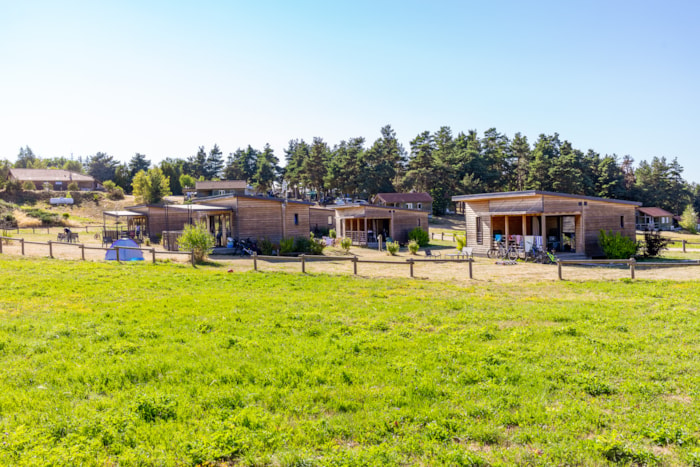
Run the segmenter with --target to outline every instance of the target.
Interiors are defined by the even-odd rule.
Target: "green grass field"
[[[372,280],[343,276],[231,273],[222,268],[194,268],[169,264],[113,264],[0,258],[0,434],[0,465],[290,465],[569,465],[634,464],[699,465],[700,294],[697,282],[617,282],[453,285],[414,280]]]

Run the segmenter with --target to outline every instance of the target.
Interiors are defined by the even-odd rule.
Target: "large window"
[[[483,234],[482,221],[481,217],[476,217],[476,240],[477,244],[482,245],[483,243]]]

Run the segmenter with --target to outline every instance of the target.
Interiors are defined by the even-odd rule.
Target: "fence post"
[[[635,279],[635,265],[636,261],[634,257],[630,258],[630,269],[631,279]]]
[[[20,239],[21,249],[21,255],[24,256],[25,254],[25,246],[24,242],[25,242],[24,238],[22,238]]]
[[[441,232],[441,240],[444,240],[444,232]]]
[[[257,252],[253,252],[253,262],[254,270],[257,271]]]
[[[81,252],[81,257],[82,261],[85,261],[85,246],[84,244],[80,244]]]
[[[469,264],[469,279],[473,279],[473,272],[472,267],[473,263],[473,259],[469,258],[468,260]]]
[[[682,249],[683,253],[686,253],[686,241],[684,238],[682,241]]]
[[[195,254],[194,250],[195,249],[191,250],[191,262],[192,266],[196,268]]]
[[[302,273],[305,273],[305,256],[303,253],[301,256],[300,254],[301,260],[301,267]]]
[[[414,276],[414,260],[411,258],[410,257],[408,261],[409,263],[410,277],[413,278]]]
[[[357,256],[353,256],[352,260],[353,264],[353,274],[356,275],[357,275],[357,266],[358,260]]]
[[[155,248],[151,248],[152,260],[153,264],[156,264],[156,253]]]
[[[115,246],[116,254],[116,259],[119,263],[120,261],[120,248],[119,246]]]
[[[88,226],[85,226],[85,232],[88,233]]]
[[[2,244],[4,241],[4,239],[0,239],[0,254],[2,254],[3,253]]]
[[[52,258],[53,258],[52,247],[52,241],[50,240],[48,240],[49,252],[49,257]]]
[[[562,275],[562,265],[560,261],[557,261],[558,271],[558,276],[559,280],[563,280]]]

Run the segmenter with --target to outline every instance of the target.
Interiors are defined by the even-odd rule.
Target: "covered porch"
[[[148,238],[148,228],[147,215],[138,212],[125,210],[118,211],[103,211],[103,230],[102,234],[103,240],[106,239],[116,240],[120,238],[130,238],[134,240],[138,243],[142,242],[144,238]],[[108,226],[106,220],[108,217],[114,219],[114,226]]]
[[[210,233],[216,240],[215,247],[221,247],[226,245],[227,238],[232,236],[233,228],[233,210],[229,207],[201,205],[197,204],[188,204],[184,205],[169,205],[167,210],[187,211],[187,225],[192,225],[197,222],[203,221],[207,227]],[[164,244],[169,250],[173,250],[177,249],[177,238],[183,231],[169,231],[164,233],[163,238]]]
[[[377,243],[380,235],[383,241],[391,240],[392,227],[391,218],[372,218],[351,216],[353,217],[344,217],[340,219],[341,230],[340,235],[351,239],[353,245],[366,246]]]
[[[540,245],[548,250],[576,253],[584,251],[584,240],[582,216],[580,212],[539,213],[490,213],[491,234],[489,247],[495,246],[498,241],[506,241],[510,244],[518,245],[528,251],[533,244]]]

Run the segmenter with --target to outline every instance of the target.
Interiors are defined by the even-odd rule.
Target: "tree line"
[[[207,150],[201,145],[195,154],[185,158],[166,158],[154,167],[144,154],[137,153],[127,162],[121,163],[104,152],[76,160],[64,158],[40,158],[29,147],[21,148],[14,165],[7,161],[0,162],[0,180],[6,179],[8,168],[61,168],[89,174],[101,182],[110,181],[130,194],[139,172],[156,171],[151,177],[163,177],[172,194],[181,195],[198,180],[246,180],[260,194],[278,190],[283,182],[292,196],[302,198],[311,194],[320,199],[341,194],[366,198],[381,192],[423,191],[432,194],[435,214],[442,214],[449,208],[452,195],[506,191],[541,190],[636,201],[648,206],[657,206],[679,215],[690,203],[700,212],[700,187],[683,179],[683,168],[675,158],[655,157],[650,161],[642,160],[637,165],[630,155],[601,154],[591,149],[584,152],[559,136],[542,134],[532,143],[519,132],[511,138],[493,128],[479,135],[475,129],[455,134],[446,125],[434,132],[424,131],[411,140],[407,151],[399,142],[393,129],[388,125],[381,129],[379,138],[369,145],[363,137],[349,138],[331,146],[318,136],[309,142],[302,139],[292,139],[284,150],[284,167],[268,143],[262,150],[248,146],[229,153],[226,159],[217,144]]]

